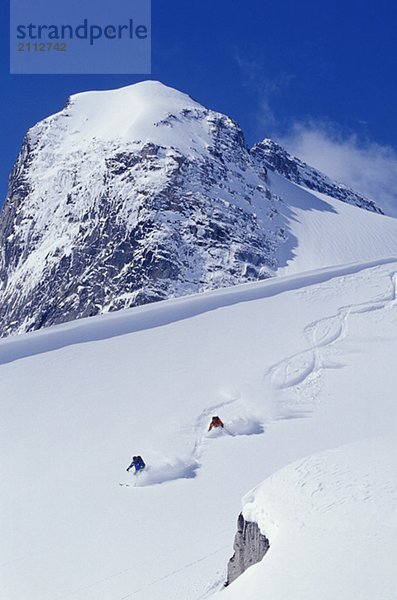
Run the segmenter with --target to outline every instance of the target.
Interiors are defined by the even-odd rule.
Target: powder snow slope
[[[396,230],[397,220],[391,217],[364,210],[320,192],[311,190],[292,182],[275,172],[269,172],[269,188],[280,200],[278,206],[280,217],[284,219],[287,232],[286,241],[278,250],[277,259],[279,265],[278,274],[295,274],[310,270],[396,255]]]
[[[339,573],[332,570],[317,589],[324,571],[323,553],[332,550],[332,568],[345,558],[352,570],[349,587],[338,586],[338,600],[395,600],[397,582],[394,574],[396,485],[394,463],[385,461],[396,437],[395,356],[397,258],[392,258],[291,276],[175,300],[64,325],[0,342],[1,443],[0,596],[8,600],[124,600],[138,597],[147,600],[200,600],[222,588],[243,494],[274,473],[273,478],[245,499],[245,508],[268,532],[272,546],[261,564],[249,570],[219,597],[262,598],[270,587],[273,600],[321,598],[327,600],[336,589]],[[125,471],[133,454],[141,453],[149,468],[137,480]],[[212,414],[221,416],[229,431],[206,432]],[[363,559],[365,544],[378,550],[383,564]],[[329,529],[338,522],[340,527],[334,537]],[[265,568],[268,558],[275,572]],[[295,592],[285,595],[288,583]],[[299,551],[299,542],[309,555]]]

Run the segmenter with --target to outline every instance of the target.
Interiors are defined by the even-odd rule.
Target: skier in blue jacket
[[[135,474],[136,474],[143,470],[146,466],[141,456],[134,456],[132,461],[128,468],[126,469],[128,473],[133,466],[135,469]]]

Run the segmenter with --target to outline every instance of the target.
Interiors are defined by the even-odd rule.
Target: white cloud
[[[286,135],[277,136],[277,141],[291,153],[325,173],[332,178],[347,185],[373,199],[383,209],[386,214],[397,216],[397,151],[391,147],[368,141],[363,142],[355,135],[345,136],[334,125],[312,122],[305,123],[296,123]]]

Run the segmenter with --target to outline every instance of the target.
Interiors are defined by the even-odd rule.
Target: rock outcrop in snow
[[[252,565],[262,560],[270,546],[269,541],[261,532],[256,522],[246,521],[240,512],[237,523],[237,531],[234,543],[234,554],[229,561],[227,579],[225,586],[227,586],[231,583]]]
[[[229,600],[235,600],[248,596],[256,600],[265,597],[280,599],[300,598],[310,600],[321,598],[371,598],[379,595],[390,600],[395,598],[396,587],[394,566],[397,488],[396,468],[397,460],[395,435],[358,441],[320,452],[299,460],[277,471],[244,498],[243,518],[257,523],[260,531],[268,532],[271,542],[271,551],[255,570],[249,570],[221,595]]]

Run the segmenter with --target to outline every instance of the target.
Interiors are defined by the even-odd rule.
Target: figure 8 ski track
[[[320,390],[322,372],[326,369],[333,369],[344,366],[325,357],[325,351],[347,337],[349,317],[382,310],[397,304],[397,272],[387,273],[389,290],[384,297],[360,303],[341,306],[332,316],[319,319],[307,325],[302,332],[307,346],[305,350],[292,355],[276,363],[266,370],[264,376],[265,386],[270,392],[272,400],[276,405],[276,418],[300,418],[311,412]],[[258,417],[259,413],[252,415],[238,390],[234,390],[224,400],[204,409],[196,419],[194,427],[194,442],[191,452],[169,476],[157,481],[155,477],[137,485],[149,485],[175,479],[195,477],[201,465],[202,456],[205,452],[207,444],[219,437],[229,436],[254,435],[264,432],[266,419],[264,415],[262,422]],[[226,428],[207,432],[207,426],[212,414],[222,413],[222,409],[241,416],[227,423]],[[377,265],[371,264],[369,268],[375,269],[383,266],[386,262],[382,261]]]
[[[335,314],[328,317],[322,318],[307,325],[302,333],[307,343],[307,349],[292,355],[271,366],[265,373],[265,379],[270,380],[270,387],[283,403],[283,394],[289,395],[284,400],[291,410],[291,392],[296,394],[299,399],[299,404],[302,409],[306,405],[313,404],[319,392],[321,372],[325,369],[337,368],[343,365],[327,360],[324,356],[324,350],[329,348],[346,338],[348,331],[348,322],[351,315],[365,314],[390,308],[397,304],[397,272],[387,274],[390,279],[390,293],[385,297],[380,299],[357,304],[348,305],[340,307]],[[296,416],[300,416],[299,407]]]

